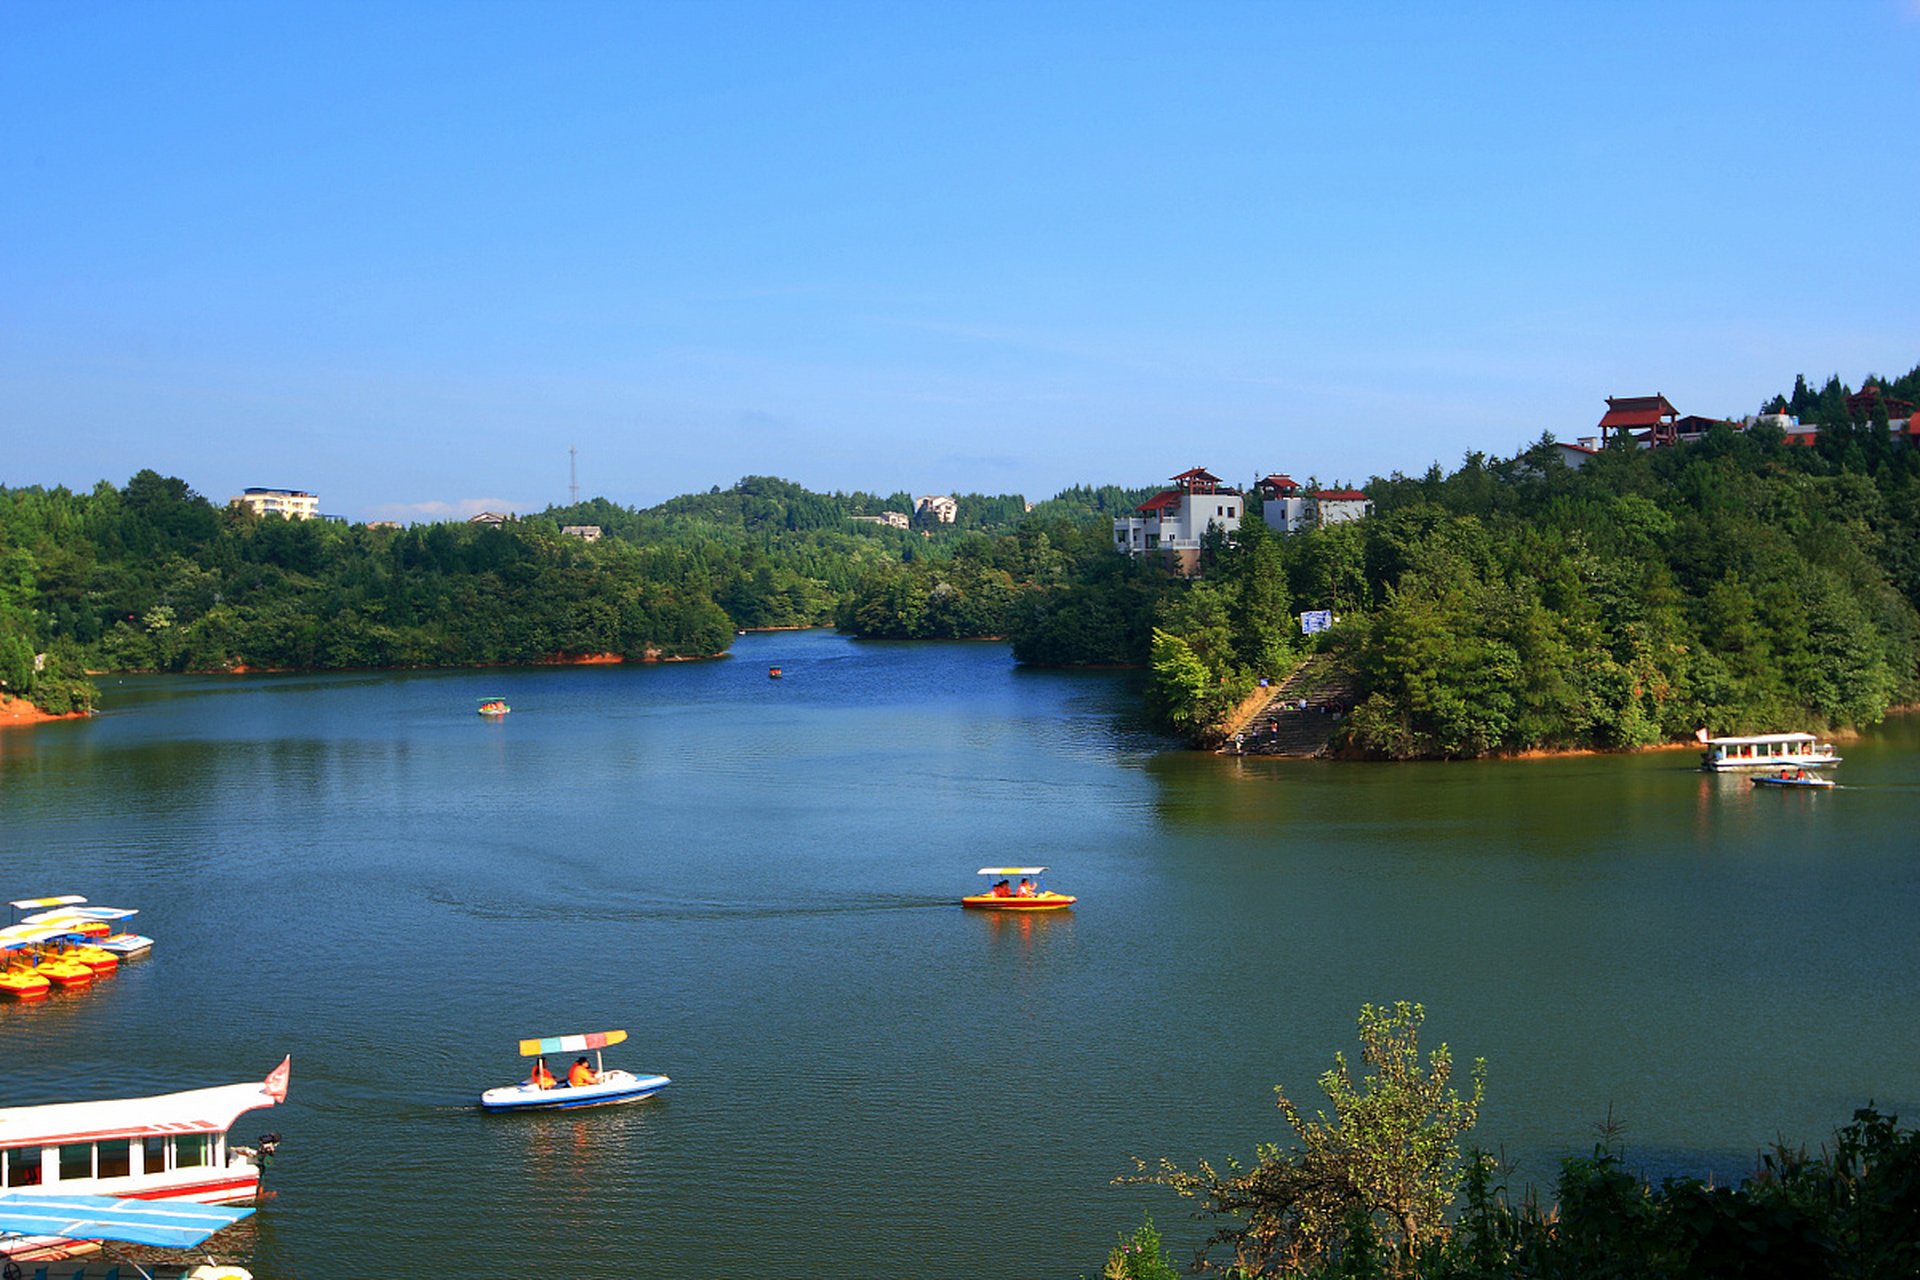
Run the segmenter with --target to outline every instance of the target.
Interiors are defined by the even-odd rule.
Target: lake
[[[73,892],[140,911],[156,951],[90,991],[0,1008],[0,1106],[136,1095],[260,1078],[291,1053],[290,1101],[241,1119],[234,1140],[281,1132],[261,1213],[239,1233],[262,1277],[505,1272],[655,1276],[1074,1277],[1097,1275],[1110,1243],[1149,1210],[1182,1255],[1206,1233],[1167,1192],[1110,1186],[1134,1158],[1216,1159],[1288,1137],[1272,1086],[1312,1108],[1335,1051],[1354,1057],[1360,1004],[1424,1001],[1426,1042],[1490,1064],[1479,1139],[1540,1180],[1612,1114],[1633,1162],[1654,1172],[1739,1176],[1776,1136],[1816,1145],[1869,1099],[1907,1115],[1920,1100],[1919,722],[1902,716],[1844,745],[1836,792],[1785,794],[1698,772],[1693,752],[1403,766],[1223,757],[1182,751],[1136,722],[1137,676],[1019,669],[1001,644],[881,644],[804,631],[742,636],[729,659],[676,665],[104,679],[102,716],[0,733],[0,885],[9,897]],[[675,1079],[655,1100],[573,1114],[488,1115],[473,1106],[480,1090],[524,1076],[518,1038],[620,1028],[633,1036],[607,1062]],[[955,905],[993,864],[1046,864],[1049,887],[1080,896],[1073,912],[1014,919]],[[514,706],[499,722],[474,715],[490,694]]]

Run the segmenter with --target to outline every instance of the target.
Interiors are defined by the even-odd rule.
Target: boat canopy
[[[70,920],[113,921],[129,918],[137,914],[139,910],[104,907],[63,907],[26,916],[21,920],[23,924],[44,924]]]
[[[21,910],[80,904],[88,902],[86,897],[79,895],[57,896],[13,901],[8,905]]]
[[[1044,867],[982,867],[977,874],[991,876],[1032,876],[1044,874],[1048,868]]]
[[[1713,737],[1704,740],[1707,745],[1758,744],[1783,743],[1810,743],[1818,741],[1817,735],[1802,732],[1741,736]]]
[[[0,1232],[37,1236],[52,1236],[70,1240],[105,1240],[185,1250],[193,1248],[218,1231],[254,1213],[251,1207],[229,1207],[104,1196],[13,1193],[0,1195]]]
[[[624,1042],[628,1038],[625,1029],[604,1032],[531,1039],[522,1039],[519,1043],[521,1056],[533,1056],[543,1054],[556,1054],[601,1049]]]
[[[262,1082],[212,1087],[144,1098],[64,1103],[0,1109],[0,1147],[92,1141],[183,1132],[226,1132],[244,1112],[274,1105],[275,1099]]]
[[[32,943],[38,943],[73,936],[71,928],[55,924],[44,924],[24,924],[9,926],[0,930],[0,939]]]

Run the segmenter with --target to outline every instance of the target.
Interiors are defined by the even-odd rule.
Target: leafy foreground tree
[[[1277,1088],[1278,1102],[1300,1141],[1286,1152],[1264,1143],[1250,1169],[1230,1159],[1223,1173],[1204,1161],[1191,1173],[1163,1160],[1157,1171],[1117,1181],[1165,1185],[1202,1204],[1195,1216],[1223,1221],[1202,1247],[1192,1269],[1243,1278],[1280,1276],[1322,1280],[1399,1277],[1435,1280],[1699,1280],[1787,1277],[1809,1280],[1890,1280],[1920,1276],[1920,1135],[1868,1105],[1816,1155],[1777,1143],[1752,1176],[1734,1188],[1681,1177],[1653,1185],[1628,1169],[1611,1120],[1592,1156],[1564,1160],[1554,1197],[1544,1207],[1533,1191],[1510,1198],[1492,1157],[1476,1149],[1462,1162],[1458,1139],[1473,1127],[1484,1090],[1485,1062],[1475,1061],[1470,1099],[1450,1088],[1451,1060],[1444,1044],[1421,1063],[1416,1042],[1424,1007],[1402,1003],[1389,1010],[1365,1006],[1359,1020],[1364,1060],[1373,1072],[1356,1088],[1342,1056],[1321,1080],[1337,1116],[1307,1121]],[[1164,1280],[1170,1270],[1150,1219],[1110,1253],[1103,1276],[1112,1280]],[[1221,1244],[1232,1250],[1229,1262],[1207,1257]],[[1447,1220],[1457,1196],[1462,1202],[1458,1217]]]
[[[1357,1025],[1367,1074],[1357,1087],[1343,1054],[1319,1082],[1335,1110],[1309,1121],[1277,1085],[1276,1100],[1299,1142],[1284,1153],[1277,1144],[1261,1144],[1251,1168],[1230,1157],[1224,1172],[1203,1159],[1192,1172],[1163,1159],[1153,1174],[1138,1160],[1139,1175],[1119,1181],[1163,1185],[1202,1204],[1200,1216],[1224,1221],[1204,1245],[1195,1269],[1249,1277],[1308,1275],[1336,1266],[1336,1274],[1373,1275],[1376,1256],[1384,1253],[1395,1272],[1403,1271],[1426,1245],[1442,1236],[1460,1178],[1460,1138],[1474,1126],[1484,1094],[1486,1062],[1476,1059],[1467,1098],[1451,1087],[1452,1058],[1444,1043],[1422,1064],[1417,1041],[1425,1007],[1400,1001],[1389,1009],[1363,1005]],[[1232,1250],[1231,1263],[1217,1264],[1206,1256],[1221,1244]]]

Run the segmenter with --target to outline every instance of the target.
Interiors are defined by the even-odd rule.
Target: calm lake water
[[[1816,1144],[1868,1099],[1910,1115],[1920,1101],[1920,722],[1906,716],[1846,746],[1832,794],[1780,794],[1696,772],[1692,752],[1417,767],[1229,759],[1180,751],[1137,727],[1132,676],[1018,670],[1002,645],[879,645],[816,632],[741,637],[730,660],[674,666],[106,680],[104,716],[0,734],[0,886],[8,897],[70,892],[139,909],[156,952],[90,992],[0,1009],[0,1106],[132,1095],[260,1078],[291,1052],[290,1102],[240,1121],[237,1141],[272,1128],[285,1136],[247,1246],[262,1277],[416,1274],[1059,1278],[1097,1275],[1111,1241],[1149,1209],[1180,1247],[1205,1234],[1165,1192],[1110,1186],[1135,1157],[1219,1158],[1286,1135],[1271,1086],[1307,1103],[1364,1002],[1425,1001],[1428,1040],[1491,1064],[1479,1139],[1540,1178],[1612,1111],[1634,1159],[1657,1173],[1741,1174],[1776,1136]],[[608,1062],[675,1079],[654,1101],[569,1115],[482,1115],[477,1093],[523,1075],[516,1039],[615,1027],[633,1034]],[[1049,886],[1081,896],[1073,912],[1018,920],[959,909],[979,865],[1048,864]],[[515,709],[500,723],[473,714],[494,693]]]

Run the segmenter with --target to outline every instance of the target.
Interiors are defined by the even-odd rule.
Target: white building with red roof
[[[1262,515],[1269,527],[1284,534],[1356,520],[1372,513],[1373,503],[1363,491],[1349,489],[1327,490],[1306,490],[1285,474],[1273,474],[1258,482],[1256,486],[1262,497]]]
[[[1218,529],[1230,535],[1238,530],[1244,514],[1244,496],[1205,470],[1198,466],[1171,478],[1172,486],[1141,502],[1132,516],[1114,520],[1115,548],[1132,556],[1158,555],[1176,572],[1191,576],[1198,572],[1202,539],[1210,529]]]

